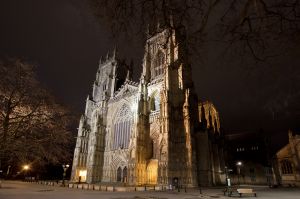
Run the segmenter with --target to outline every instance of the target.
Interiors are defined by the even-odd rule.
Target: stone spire
[[[169,17],[170,21],[168,22],[171,24],[169,24],[171,28],[174,28],[173,13],[172,15],[171,13]]]
[[[88,111],[90,107],[89,106],[90,97],[88,94],[86,100],[85,114],[87,116],[88,115]]]
[[[205,109],[202,103],[201,105],[201,116],[200,114],[201,120],[201,129],[204,130],[207,128],[207,122],[205,114]]]
[[[219,130],[217,122],[217,118],[214,118],[213,126],[214,128],[214,132],[216,133],[220,133]]]
[[[117,51],[117,47],[115,45],[113,52],[112,58],[115,59],[116,59]]]
[[[133,80],[132,79],[132,72],[133,64],[133,60],[131,60],[130,64],[127,69],[127,72],[125,82]]]
[[[128,81],[132,80],[133,65],[133,61],[131,58],[130,64],[127,70],[126,81]]]
[[[106,60],[110,59],[109,58],[109,51],[108,51],[106,56]]]
[[[209,109],[208,123],[208,128],[211,129],[213,128],[212,119],[211,111]]]
[[[131,80],[131,79],[130,75],[131,77],[130,70],[127,70],[127,74],[126,77],[125,82],[127,82]]]
[[[290,128],[288,131],[288,136],[290,141],[293,137],[293,132]]]
[[[160,30],[160,22],[159,21],[157,22],[156,31],[159,32]]]
[[[146,37],[149,38],[150,36],[150,26],[151,25],[147,24],[146,31]]]

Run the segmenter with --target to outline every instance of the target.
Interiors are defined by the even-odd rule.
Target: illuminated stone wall
[[[275,173],[277,174],[276,179],[277,177],[277,183],[284,185],[293,186],[300,186],[300,135],[298,135],[289,130],[288,134],[289,138],[289,143],[278,151],[276,154],[276,165],[275,169],[276,169]]]
[[[208,185],[218,184],[221,175],[222,159],[218,158],[222,152],[218,145],[216,137],[220,130],[219,116],[215,107],[210,103],[199,103],[193,85],[191,77],[191,67],[188,61],[184,46],[181,41],[182,35],[175,31],[161,30],[157,34],[146,41],[140,83],[133,82],[130,77],[131,69],[117,58],[116,52],[100,61],[91,97],[87,97],[86,110],[80,121],[72,171],[72,181],[85,181],[89,183],[106,182],[115,182],[120,184],[139,185],[149,184],[154,185],[167,185],[177,183],[181,185],[194,187],[198,186],[200,181]],[[199,128],[205,118],[207,122],[204,128]]]

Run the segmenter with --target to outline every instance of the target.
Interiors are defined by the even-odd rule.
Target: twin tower
[[[200,103],[194,90],[190,65],[187,58],[185,40],[183,31],[167,30],[162,30],[153,36],[148,38],[145,45],[145,52],[142,65],[143,69],[139,82],[134,82],[131,77],[133,67],[118,59],[115,52],[104,60],[100,60],[99,67],[93,87],[92,95],[87,98],[85,111],[80,120],[76,145],[74,155],[71,180],[75,182],[100,183],[116,183],[130,185],[161,185],[178,184],[188,186],[208,185],[217,184],[223,180],[222,171],[224,167],[223,152],[222,146],[219,142],[220,133],[219,114],[210,102]]]

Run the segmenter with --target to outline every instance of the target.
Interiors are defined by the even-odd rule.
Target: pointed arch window
[[[155,111],[160,110],[160,96],[157,94],[156,94],[153,96],[152,97],[150,101],[150,109],[151,111]]]
[[[127,182],[127,167],[124,167],[123,172],[123,182]]]
[[[112,149],[115,150],[120,148],[121,149],[127,149],[129,146],[130,137],[131,133],[133,119],[132,117],[132,113],[127,105],[124,104],[118,112],[116,118],[115,117],[114,127],[113,129],[114,133],[113,144]]]
[[[117,170],[117,182],[121,182],[122,176],[122,170],[120,166]]]
[[[293,170],[292,165],[290,161],[286,159],[287,160],[282,160],[281,163],[281,168],[282,174],[292,174],[293,172]]]
[[[157,76],[163,74],[163,66],[165,62],[165,54],[160,50],[159,50],[156,56],[154,70],[154,76]]]

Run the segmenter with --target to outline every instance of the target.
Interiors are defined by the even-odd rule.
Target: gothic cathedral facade
[[[93,87],[92,95],[87,97],[85,112],[80,120],[76,145],[73,161],[71,181],[75,182],[100,183],[110,182],[121,183],[129,185],[168,185],[176,182],[182,185],[194,187],[200,185],[209,185],[218,184],[225,180],[222,173],[224,166],[222,143],[220,133],[220,125],[218,112],[210,102],[200,103],[194,90],[190,65],[188,61],[182,33],[172,30],[163,30],[153,36],[148,38],[146,42],[144,56],[142,64],[143,70],[139,82],[133,82],[131,78],[132,67],[119,60],[115,52],[104,60],[100,60],[99,67]]]

